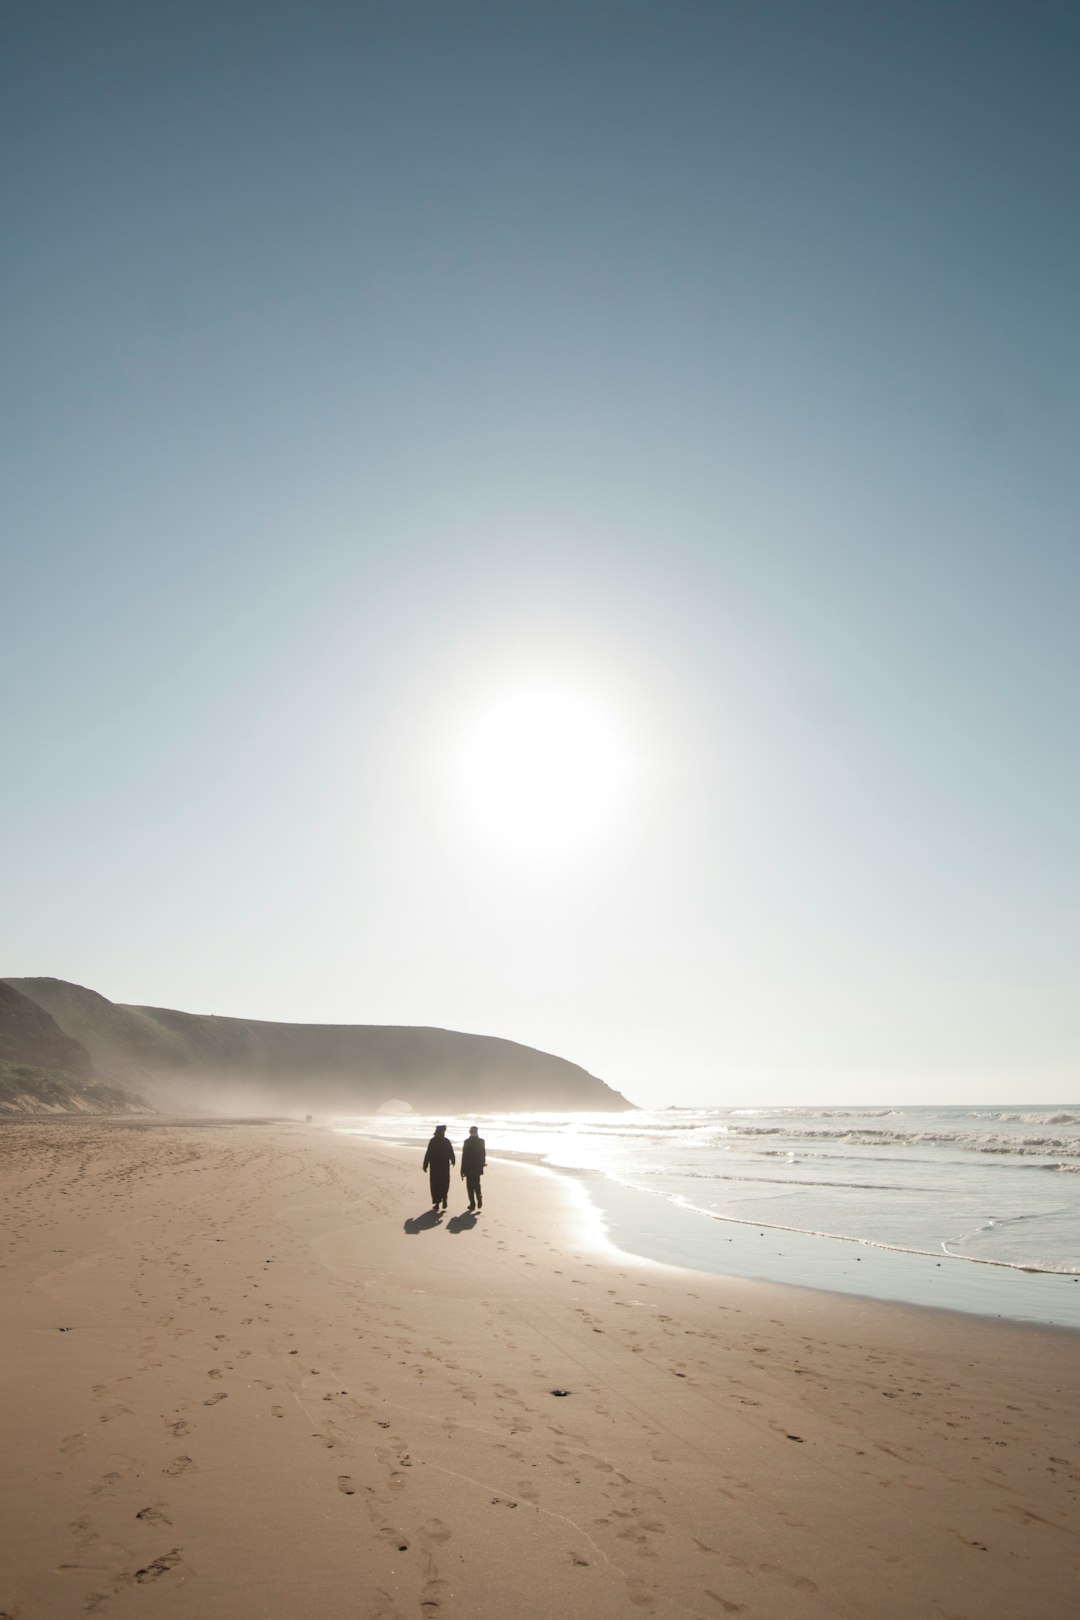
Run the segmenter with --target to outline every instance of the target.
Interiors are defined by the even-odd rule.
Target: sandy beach
[[[187,1620],[536,1620],[550,1616],[746,1616],[751,1620],[1064,1620],[1075,1613],[1080,1572],[1080,1343],[1074,1335],[665,1268],[619,1254],[603,1243],[574,1183],[519,1164],[490,1162],[482,1216],[472,1222],[455,1179],[447,1218],[430,1224],[419,1153],[294,1124],[57,1120],[0,1126],[4,1444],[0,1465],[0,1618],[62,1620],[81,1615]]]

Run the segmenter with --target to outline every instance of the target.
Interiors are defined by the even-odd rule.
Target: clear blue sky
[[[116,999],[286,1020],[423,1023],[502,1034],[578,1060],[640,1102],[1067,1100],[1080,1094],[1078,299],[1080,284],[1080,7],[1026,3],[594,3],[16,4],[0,15],[3,212],[3,973],[70,977]],[[471,819],[459,765],[472,717],[529,683],[552,683],[606,714],[631,767],[607,819],[547,849]],[[576,802],[556,758],[548,786]]]

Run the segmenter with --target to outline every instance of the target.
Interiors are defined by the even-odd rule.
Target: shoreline
[[[940,1259],[927,1252],[903,1249],[856,1237],[816,1233],[703,1212],[671,1204],[660,1195],[626,1186],[598,1173],[585,1172],[582,1176],[618,1247],[646,1258],[722,1276],[734,1276],[924,1309],[949,1310],[982,1318],[1080,1332],[1080,1279],[1073,1273],[1058,1273],[943,1252]]]
[[[532,1166],[583,1189],[616,1252],[684,1270],[933,1310],[947,1310],[990,1320],[1080,1331],[1080,1275],[984,1259],[901,1248],[854,1236],[809,1232],[797,1228],[720,1215],[674,1204],[662,1194],[627,1185],[600,1171],[549,1164],[542,1154],[496,1148],[488,1153],[491,1161]],[[410,1138],[369,1136],[356,1126],[326,1126],[341,1135],[415,1151],[417,1143]]]
[[[749,1620],[864,1620],[870,1590],[877,1620],[936,1614],[995,1620],[1066,1620],[1080,1574],[1080,1456],[1072,1436],[1080,1425],[1074,1338],[1060,1331],[671,1268],[609,1249],[565,1176],[494,1159],[486,1176],[484,1215],[469,1218],[457,1180],[446,1219],[432,1220],[419,1153],[292,1122],[146,1121],[33,1122],[0,1136],[7,1237],[0,1259],[0,1325],[7,1350],[6,1449],[0,1461],[0,1508],[7,1530],[0,1610],[28,1619],[199,1620],[356,1620],[546,1619],[549,1614],[747,1616]]]

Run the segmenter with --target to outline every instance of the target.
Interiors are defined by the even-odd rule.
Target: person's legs
[[[446,1206],[449,1188],[449,1166],[432,1166],[430,1173],[430,1183],[433,1207]]]

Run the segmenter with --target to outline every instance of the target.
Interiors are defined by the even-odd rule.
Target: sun
[[[536,681],[507,690],[482,705],[465,727],[453,764],[459,795],[471,823],[488,839],[510,850],[555,851],[590,841],[611,826],[620,812],[633,775],[633,757],[616,717],[591,695],[550,681]]]

